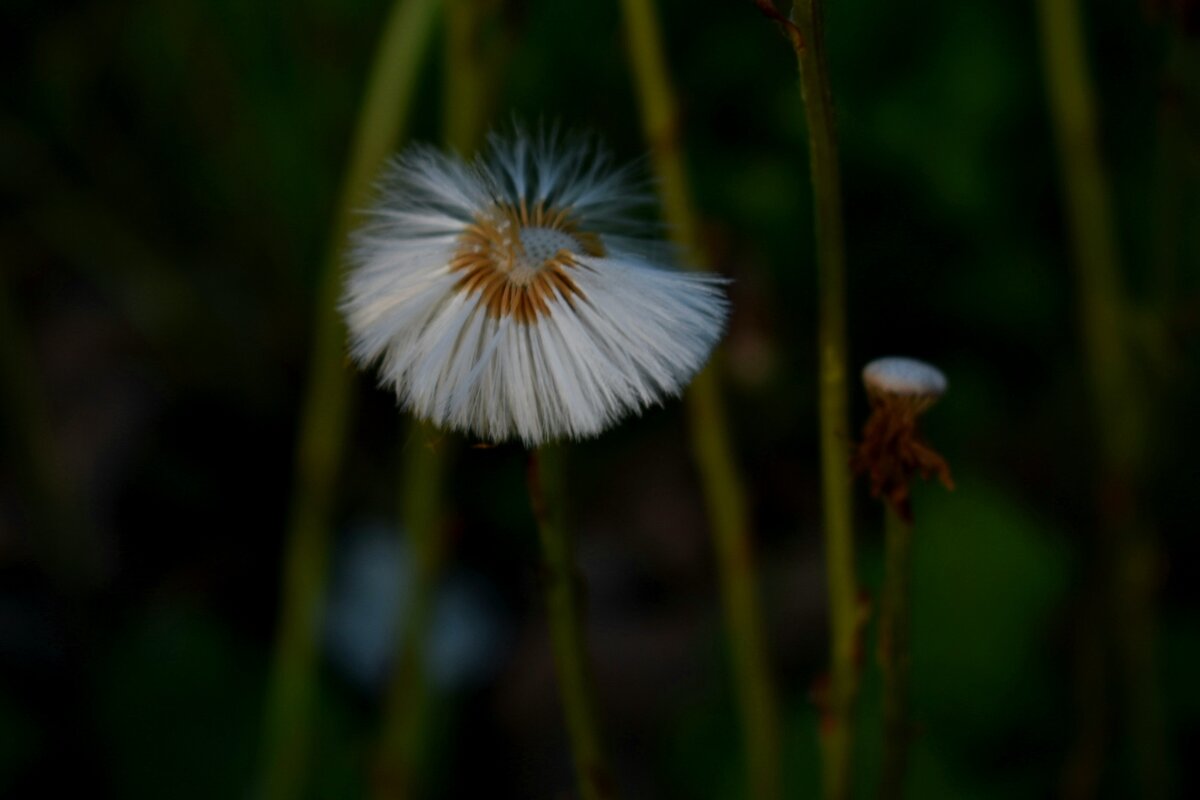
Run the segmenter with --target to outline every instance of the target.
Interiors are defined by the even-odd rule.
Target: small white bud
[[[932,400],[940,398],[947,390],[947,381],[943,373],[935,367],[925,362],[905,357],[886,357],[872,361],[865,366],[862,373],[863,382],[869,392],[902,396],[928,398]]]

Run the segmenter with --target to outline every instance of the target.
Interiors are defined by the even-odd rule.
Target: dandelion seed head
[[[529,324],[550,313],[549,301],[557,294],[568,303],[583,294],[570,272],[582,268],[577,256],[601,257],[607,254],[599,236],[582,230],[567,210],[555,210],[538,201],[531,210],[523,199],[518,208],[500,203],[477,216],[460,237],[459,246],[450,263],[452,271],[461,273],[456,289],[476,297],[491,317],[513,316],[518,323]]]
[[[596,435],[622,418],[679,393],[704,362],[721,335],[729,308],[718,277],[676,270],[671,249],[656,241],[637,217],[647,197],[631,170],[614,166],[608,153],[591,138],[561,136],[546,130],[531,134],[518,128],[508,135],[492,135],[488,151],[470,163],[424,147],[411,148],[393,163],[382,179],[380,196],[355,240],[342,308],[350,330],[353,356],[362,364],[378,366],[381,382],[395,391],[402,407],[429,421],[491,442],[518,438],[528,445]]]

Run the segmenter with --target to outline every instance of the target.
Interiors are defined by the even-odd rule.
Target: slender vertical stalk
[[[823,790],[826,798],[849,798],[851,791],[854,704],[857,695],[859,634],[858,585],[855,571],[849,443],[844,242],[841,188],[834,117],[823,32],[821,0],[797,0],[790,21],[781,20],[798,58],[802,98],[808,133],[818,273],[818,341],[819,421],[824,529],[830,614],[831,654],[829,693],[822,726]]]
[[[1131,414],[1137,395],[1125,392],[1130,383],[1130,364],[1124,340],[1128,333],[1121,295],[1121,282],[1108,179],[1100,157],[1093,87],[1087,72],[1080,16],[1077,0],[1039,0],[1043,55],[1051,115],[1060,156],[1066,206],[1075,261],[1082,339],[1099,420],[1117,422],[1116,429],[1106,430],[1099,443],[1107,464],[1131,465],[1142,437],[1137,413]]]
[[[1076,273],[1081,330],[1090,385],[1102,471],[1099,484],[1100,522],[1097,565],[1108,591],[1107,606],[1121,668],[1129,737],[1135,756],[1139,798],[1160,798],[1167,793],[1165,726],[1155,656],[1154,572],[1158,558],[1155,537],[1137,518],[1136,492],[1143,461],[1146,423],[1143,392],[1134,375],[1128,345],[1127,312],[1123,302],[1117,241],[1111,206],[1109,181],[1100,156],[1093,86],[1087,68],[1081,17],[1077,0],[1039,0],[1038,9],[1050,111],[1058,146]],[[1096,785],[1095,778],[1077,778],[1084,785]]]
[[[762,619],[744,485],[735,462],[722,401],[716,364],[705,368],[690,385],[686,402],[692,446],[707,505],[729,637],[752,796],[763,800],[781,796],[777,712]],[[699,266],[705,261],[688,185],[679,133],[678,106],[667,71],[658,21],[651,0],[623,0],[630,54],[644,126],[660,188],[665,215],[676,240]]]
[[[574,562],[573,547],[566,521],[565,504],[566,496],[563,451],[557,446],[545,446],[530,454],[528,480],[531,503],[538,530],[542,551],[547,611],[562,703],[582,800],[605,800],[616,797],[615,783],[603,748],[586,648],[584,627],[582,619],[581,577]]]
[[[287,800],[301,795],[310,748],[317,669],[316,637],[325,589],[334,487],[341,461],[348,415],[349,375],[344,367],[345,333],[336,307],[341,288],[340,254],[355,211],[363,206],[372,177],[405,126],[435,12],[436,0],[397,0],[386,24],[372,70],[357,125],[327,259],[318,290],[313,348],[302,410],[282,584],[280,627],[269,678],[259,793],[269,800]]]
[[[440,440],[432,426],[413,420],[408,436],[401,473],[401,517],[415,561],[415,572],[400,649],[387,691],[374,777],[373,796],[378,800],[413,798],[424,795],[425,745],[431,699],[425,667],[426,640],[429,634],[435,592],[445,558],[446,545],[442,528],[444,485],[452,443]],[[443,133],[448,147],[468,152],[480,141],[488,111],[489,85],[494,76],[484,71],[481,59],[488,53],[479,41],[483,18],[478,0],[445,0],[445,49]]]
[[[489,57],[495,54],[495,47],[484,47],[481,41],[485,14],[481,0],[444,0],[445,18],[445,75],[443,91],[443,130],[447,145],[453,149],[466,150],[476,147],[491,109],[495,77],[487,68],[492,66]]]
[[[756,565],[740,475],[733,464],[730,440],[715,366],[709,366],[696,377],[689,391],[687,407],[692,445],[704,490],[714,547],[733,665],[733,671],[745,744],[750,796],[764,800],[781,797],[779,723],[759,595]]]
[[[903,797],[911,732],[909,701],[912,553],[912,523],[903,519],[889,504],[885,506],[885,574],[879,623],[878,658],[883,680],[883,708],[884,746],[879,797],[883,800],[898,800]]]
[[[436,432],[426,424],[414,422],[407,443],[401,477],[401,516],[410,546],[413,565],[412,590],[405,607],[406,617],[397,660],[388,689],[371,795],[378,800],[411,798],[422,795],[423,744],[430,699],[425,665],[426,643],[429,633],[436,588],[445,558],[446,544],[442,527],[445,476],[449,465],[449,443],[438,440]]]

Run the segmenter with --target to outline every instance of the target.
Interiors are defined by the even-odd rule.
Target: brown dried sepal
[[[852,467],[857,474],[868,473],[872,494],[887,501],[904,520],[911,522],[910,483],[914,474],[920,474],[924,480],[936,475],[947,489],[955,488],[948,463],[920,434],[917,418],[937,399],[929,396],[871,392],[870,397],[872,412],[863,429],[863,437],[852,460]]]
[[[522,199],[518,205],[498,204],[476,218],[460,236],[458,248],[449,265],[452,272],[462,272],[454,289],[468,294],[478,292],[478,301],[486,307],[489,316],[496,319],[511,315],[517,322],[531,324],[551,312],[548,303],[557,293],[570,307],[585,295],[569,273],[582,267],[569,249],[561,249],[555,255],[534,268],[523,263],[524,252],[519,233],[520,228],[536,227],[556,230],[571,237],[585,255],[601,257],[607,254],[599,235],[581,230],[568,209],[554,209],[537,202],[531,210]]]

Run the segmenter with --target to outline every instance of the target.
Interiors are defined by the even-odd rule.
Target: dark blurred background
[[[7,0],[0,11],[0,346],[4,360],[0,476],[0,795],[6,797],[245,798],[255,772],[315,294],[366,72],[388,5],[384,0],[303,0],[299,2]],[[915,589],[913,798],[1055,797],[1081,735],[1105,740],[1101,797],[1136,797],[1115,687],[1091,732],[1075,701],[1093,655],[1079,649],[1097,512],[1094,441],[1057,162],[1038,45],[1034,2],[889,4],[849,0],[827,4],[827,32],[845,183],[852,364],[890,353],[918,356],[942,367],[952,387],[925,429],[953,467],[958,489],[919,488]],[[683,110],[683,135],[709,252],[733,282],[734,315],[722,358],[738,455],[750,482],[772,655],[781,691],[789,796],[812,797],[818,787],[816,721],[811,695],[828,662],[816,448],[814,252],[806,149],[794,60],[786,42],[750,3],[658,3]],[[1098,96],[1102,151],[1111,172],[1137,374],[1152,402],[1140,512],[1159,540],[1158,670],[1166,706],[1173,796],[1200,796],[1192,743],[1200,731],[1200,469],[1200,374],[1200,48],[1192,3],[1085,2],[1089,56]],[[571,486],[598,687],[619,780],[630,798],[742,797],[742,760],[712,555],[678,401],[571,450]],[[538,589],[537,556],[519,447],[461,448],[450,479],[452,547],[435,610],[428,660],[436,695],[427,766],[432,797],[556,798],[573,785]],[[400,451],[413,445],[389,395],[357,376],[347,463],[340,477],[310,797],[363,797],[412,557],[396,524]],[[550,118],[599,132],[625,160],[645,152],[617,6],[533,1],[490,6],[512,42],[488,108],[497,120]],[[412,118],[412,138],[441,138],[443,61],[435,39]],[[868,599],[879,587],[881,510],[859,486],[860,569]],[[867,644],[860,744],[864,797],[879,753],[878,679]],[[856,425],[866,404],[855,386]]]

